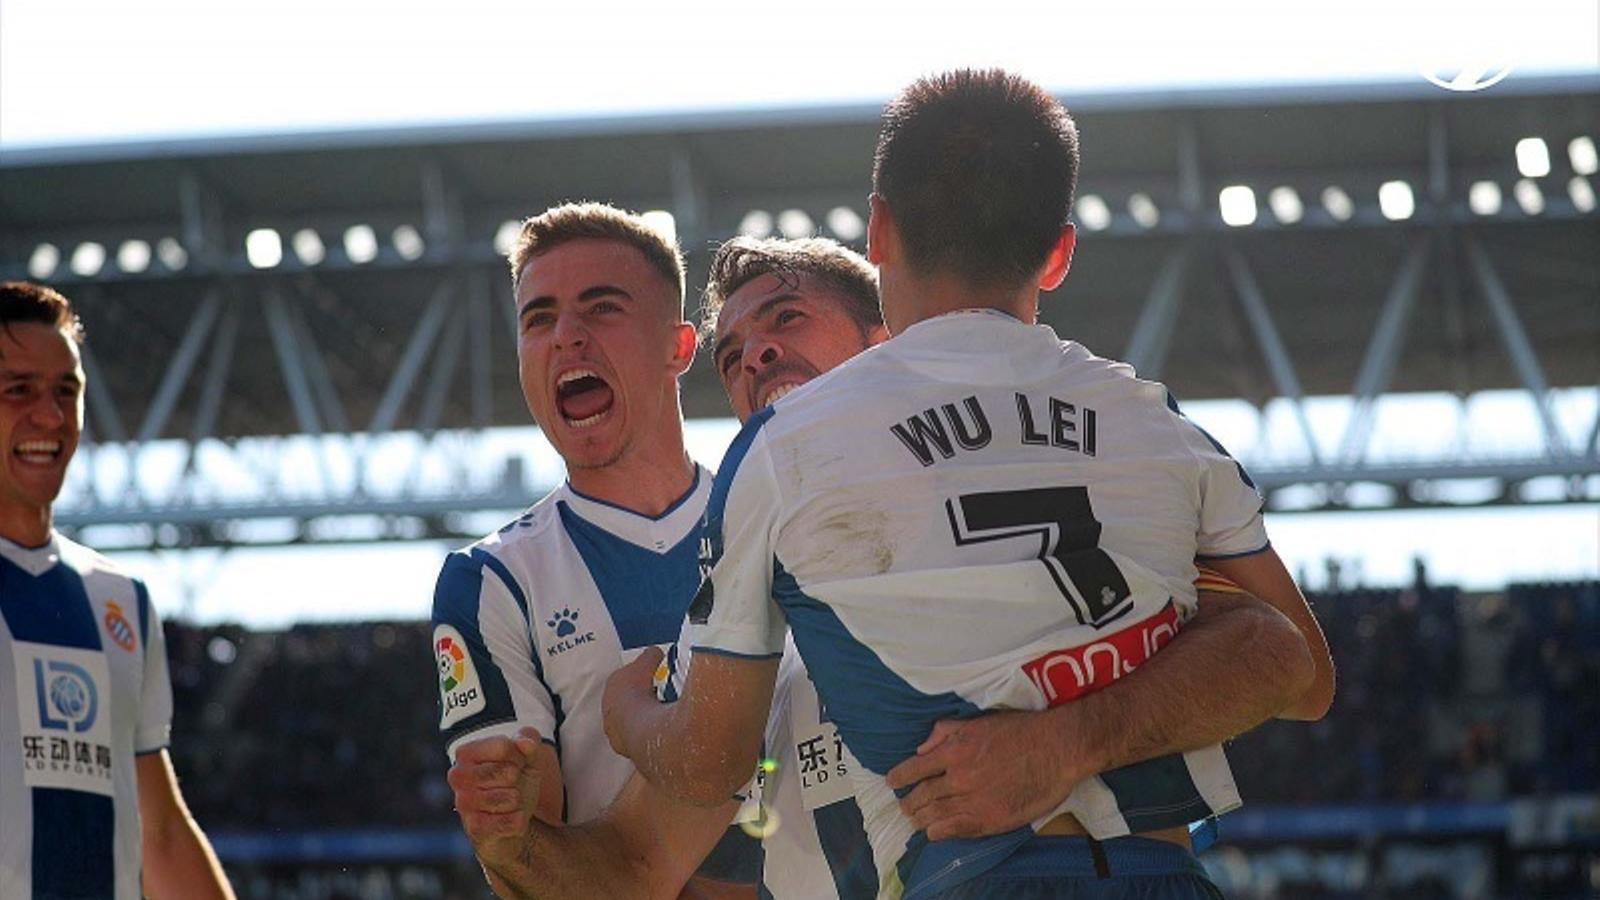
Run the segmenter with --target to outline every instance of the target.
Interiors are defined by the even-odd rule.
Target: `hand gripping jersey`
[[[54,534],[45,546],[29,550],[0,538],[0,898],[109,898],[135,900],[140,897],[141,845],[135,755],[163,750],[168,744],[172,702],[162,630],[144,585],[95,552]]]
[[[792,640],[785,645],[764,737],[762,759],[751,782],[741,793],[744,802],[736,821],[761,840],[760,896],[774,900],[869,900],[878,894],[878,865],[868,841],[850,770],[858,766],[827,716]],[[689,647],[689,628],[672,649],[658,674],[657,697],[669,703],[679,696],[693,659]]]
[[[603,730],[601,700],[606,679],[645,647],[675,641],[697,582],[696,553],[698,525],[710,489],[711,475],[698,467],[694,484],[681,501],[653,519],[582,495],[564,484],[497,533],[447,557],[437,583],[433,608],[434,640],[441,701],[440,726],[452,761],[460,742],[493,735],[513,736],[521,726],[534,726],[558,751],[566,794],[566,821],[591,819],[615,797],[634,770],[630,761],[612,752]]]
[[[861,766],[857,794],[876,856],[897,861],[881,874],[883,896],[924,896],[991,868],[1033,834],[1029,828],[987,839],[928,843],[901,814],[882,776],[913,753],[936,721],[998,708],[1039,709],[1071,700],[1130,672],[1172,638],[1195,606],[1196,557],[1245,555],[1266,549],[1260,497],[1240,466],[1178,411],[1161,385],[1137,380],[1128,366],[1097,358],[1047,329],[993,313],[958,313],[926,321],[810,383],[752,418],[728,451],[708,508],[702,567],[710,572],[691,608],[695,650],[768,657],[782,653],[786,622],[829,714]],[[1239,798],[1220,746],[1108,772],[1082,783],[1063,807],[1100,839],[1187,823],[1236,807]]]

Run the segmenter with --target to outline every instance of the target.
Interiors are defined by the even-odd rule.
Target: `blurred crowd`
[[[1470,594],[1419,582],[1405,590],[1342,590],[1312,598],[1339,667],[1339,695],[1330,714],[1318,724],[1271,723],[1231,743],[1228,752],[1249,805],[1492,801],[1514,796],[1593,791],[1600,785],[1600,583],[1513,586],[1502,594]],[[175,699],[174,757],[190,807],[207,830],[265,830],[454,825],[442,746],[436,736],[436,677],[427,622],[384,622],[343,625],[303,625],[281,632],[250,632],[238,627],[166,626]]]

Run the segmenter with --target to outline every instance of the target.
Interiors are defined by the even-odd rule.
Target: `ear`
[[[1063,229],[1052,246],[1045,262],[1041,269],[1038,284],[1039,288],[1046,291],[1052,291],[1061,284],[1069,270],[1075,245],[1075,226],[1068,224]]]
[[[887,203],[880,195],[873,193],[869,196],[869,218],[867,232],[867,260],[875,265],[881,265],[889,250],[894,227]]]
[[[697,346],[697,332],[693,325],[683,322],[674,326],[674,340],[673,353],[670,362],[676,374],[681,375],[688,370],[693,360]]]
[[[867,347],[875,346],[887,340],[890,336],[886,325],[882,324],[878,324],[869,328],[866,333]]]

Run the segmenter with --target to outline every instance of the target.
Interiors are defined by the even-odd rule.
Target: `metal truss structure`
[[[599,198],[670,220],[687,252],[692,287],[701,285],[713,243],[736,233],[826,234],[860,247],[877,110],[830,108],[315,134],[11,151],[0,157],[0,277],[49,281],[74,298],[88,325],[88,435],[58,519],[66,528],[123,528],[128,545],[152,547],[467,536],[478,530],[472,511],[519,509],[559,476],[495,435],[528,422],[516,380],[513,309],[503,255],[519,219],[565,199]],[[1350,485],[1384,485],[1391,507],[1443,505],[1440,483],[1492,479],[1486,503],[1531,502],[1525,483],[1555,480],[1543,502],[1600,500],[1600,415],[1576,435],[1552,410],[1552,390],[1600,385],[1600,218],[1595,202],[1600,77],[1515,79],[1473,96],[1416,84],[1066,97],[1083,134],[1079,252],[1065,286],[1047,297],[1041,317],[1063,335],[1128,360],[1184,397],[1292,403],[1309,449],[1302,461],[1252,468],[1267,495],[1313,485],[1316,509],[1345,509]],[[1536,453],[1438,455],[1399,464],[1370,454],[1378,400],[1398,392],[1505,390],[1525,391],[1544,437]],[[1354,411],[1336,448],[1311,433],[1306,397],[1348,395]],[[683,381],[688,416],[727,415],[717,379],[702,360]]]

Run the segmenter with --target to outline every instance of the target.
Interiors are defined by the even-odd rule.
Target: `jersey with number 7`
[[[882,776],[911,755],[937,720],[998,708],[1043,709],[1100,688],[1132,670],[1168,642],[1195,608],[1195,560],[1265,551],[1260,495],[1237,462],[1179,412],[1162,385],[1137,379],[1130,368],[1058,339],[1053,331],[996,313],[964,311],[923,322],[808,384],[750,419],[725,458],[709,503],[702,546],[704,581],[690,612],[695,650],[754,656],[781,654],[786,624],[844,741],[859,762],[857,793],[876,858],[897,861],[881,873],[886,894],[940,891],[996,864],[1033,835],[1030,828],[991,838],[928,843],[901,813]],[[1240,804],[1220,746],[1106,772],[1081,784],[1063,807],[1099,838],[1194,822]]]

